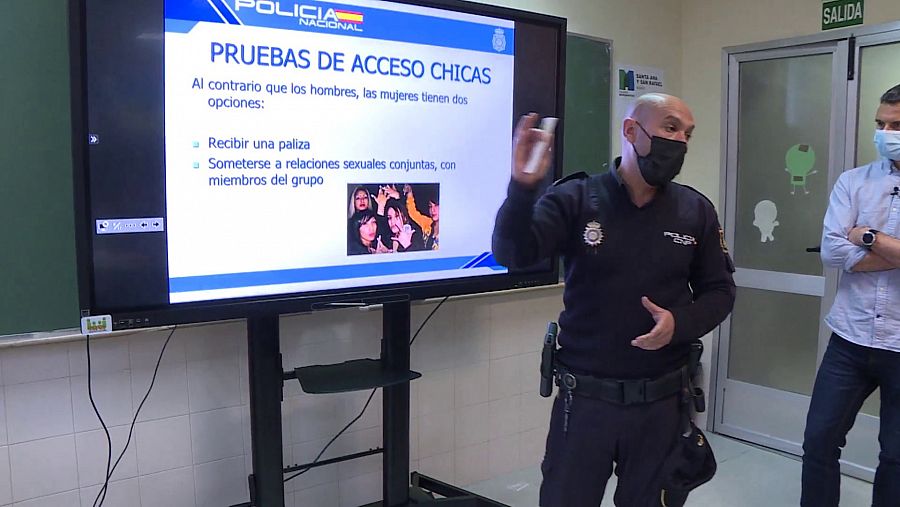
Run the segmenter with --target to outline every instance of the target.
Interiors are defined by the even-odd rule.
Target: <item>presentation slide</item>
[[[165,61],[166,216],[170,302],[175,303],[499,274],[507,272],[490,255],[494,217],[504,198],[509,177],[513,111],[514,25],[511,21],[387,2],[301,3],[260,0],[166,1]]]

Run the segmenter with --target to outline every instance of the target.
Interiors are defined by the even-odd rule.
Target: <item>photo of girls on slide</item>
[[[416,251],[435,250],[439,249],[439,184],[433,183],[423,184],[348,184],[348,236],[347,251],[348,255],[384,253],[399,253]]]

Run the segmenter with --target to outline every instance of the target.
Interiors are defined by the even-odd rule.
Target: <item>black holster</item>
[[[696,386],[695,380],[700,369],[700,361],[704,348],[703,343],[699,340],[691,343],[687,367],[687,377],[683,383],[685,389],[686,399],[682,401],[690,404],[691,408],[698,413],[705,412],[706,407],[705,402],[705,394],[702,388]]]
[[[556,357],[558,326],[556,322],[549,322],[547,331],[544,337],[541,357],[540,374],[541,378],[540,383],[540,396],[545,397],[549,397],[552,393],[552,388],[554,377],[554,369]]]

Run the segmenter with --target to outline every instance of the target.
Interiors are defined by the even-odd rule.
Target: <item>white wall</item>
[[[672,85],[672,93],[679,94],[681,78],[681,30],[683,9],[680,0],[494,0],[486,3],[548,14],[567,18],[569,32],[613,40],[614,62],[636,64],[662,68]]]
[[[635,65],[655,67],[663,70],[666,83],[666,92],[677,95],[681,94],[682,72],[681,28],[683,8],[680,0],[508,0],[500,1],[494,0],[487,3],[548,14],[567,18],[567,27],[569,32],[605,39],[612,40],[613,60],[613,87],[617,83],[616,65]],[[613,100],[612,151],[614,157],[621,153],[619,119],[624,112],[618,110],[617,103]]]
[[[412,383],[410,468],[455,484],[468,484],[539,463],[549,416],[549,401],[537,396],[540,341],[547,321],[555,319],[561,307],[559,288],[549,288],[523,293],[450,300],[434,315],[413,346],[412,367],[425,375]],[[115,476],[105,506],[226,506],[246,500],[250,457],[246,330],[243,322],[178,328],[166,352],[156,384],[138,420],[134,438]],[[106,461],[104,437],[87,398],[85,342],[78,342],[0,349],[0,505],[53,507],[90,506],[99,488]],[[93,395],[110,428],[116,453],[121,451],[131,419],[146,390],[167,330],[92,340]],[[285,368],[379,355],[382,314],[377,311],[344,310],[282,318],[281,345]],[[360,411],[369,392],[334,395],[306,395],[294,380],[286,385],[282,416],[285,464],[310,462],[329,439]],[[287,484],[287,506],[358,506],[381,498],[381,455],[364,459],[318,468]],[[381,446],[381,399],[380,390],[362,419],[331,447],[325,458]],[[415,330],[435,304],[414,305],[412,323]]]

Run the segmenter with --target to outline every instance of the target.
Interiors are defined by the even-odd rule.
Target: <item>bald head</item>
[[[648,93],[638,97],[631,106],[628,111],[627,115],[638,120],[646,119],[655,112],[663,109],[670,108],[676,105],[688,109],[680,98],[671,95],[659,93]]]
[[[638,97],[629,109],[623,125],[623,140],[633,144],[639,136],[635,129],[639,129],[637,122],[651,136],[657,136],[687,142],[690,138],[694,129],[694,118],[688,106],[679,98],[671,95],[660,93],[649,93]]]

